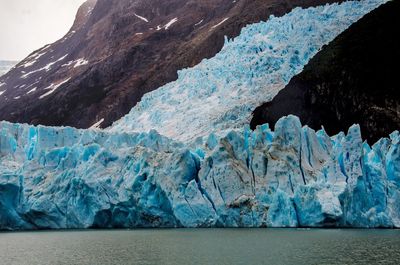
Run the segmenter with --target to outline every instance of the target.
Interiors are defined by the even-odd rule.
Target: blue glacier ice
[[[188,143],[199,137],[206,137],[211,132],[219,133],[228,131],[234,128],[241,128],[250,121],[252,110],[264,102],[272,99],[280,90],[284,88],[293,76],[299,73],[311,58],[320,50],[323,45],[327,44],[357,20],[387,0],[365,0],[361,1],[352,1],[306,9],[298,8],[282,17],[271,17],[268,21],[246,26],[235,40],[226,40],[223,49],[213,58],[204,60],[198,65],[192,68],[179,71],[177,81],[168,84],[144,96],[139,104],[131,110],[129,114],[114,124],[109,130],[117,132],[147,132],[154,128],[161,134],[174,139]]]
[[[34,126],[0,122],[0,230],[65,228],[116,227],[369,227],[400,228],[400,135],[397,131],[371,146],[362,140],[359,126],[353,125],[348,132],[329,137],[324,130],[316,131],[302,126],[298,118],[293,116],[283,117],[276,125],[273,132],[266,123],[252,132],[246,124],[252,110],[260,101],[273,97],[307,62],[318,50],[359,18],[386,1],[383,0],[365,0],[305,9],[296,9],[284,16],[246,27],[238,38],[226,42],[222,51],[214,58],[204,61],[194,68],[181,71],[178,80],[148,94],[129,114],[107,130],[79,130],[74,128]]]
[[[274,132],[266,125],[260,126],[253,132],[247,127],[240,131],[232,130],[222,137],[212,136],[211,144],[205,144],[193,151],[186,145],[167,138],[154,131],[147,133],[113,133],[97,130],[80,130],[69,128],[38,127],[0,122],[0,229],[88,228],[93,227],[324,227],[400,227],[400,136],[399,131],[371,146],[362,141],[360,130],[355,124],[348,132],[330,137],[322,130],[316,132],[307,127],[302,127],[298,118],[293,115],[280,119]]]

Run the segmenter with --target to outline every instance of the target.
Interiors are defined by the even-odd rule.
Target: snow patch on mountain
[[[27,57],[23,62],[23,64],[19,67],[27,68],[35,64],[38,60],[41,57],[47,53],[47,51],[44,51],[51,45],[47,45],[45,46],[36,52]]]
[[[135,16],[140,19],[148,23],[149,22],[148,19],[147,19],[144,17],[140,16],[135,13],[134,14]]]
[[[43,69],[44,70],[49,71],[53,65],[65,59],[68,55],[69,54],[67,54],[63,56],[56,60],[56,61],[48,63]]]
[[[65,59],[68,55],[69,54],[67,54],[54,61],[49,63],[45,66],[36,70],[34,70],[30,72],[26,73],[23,71],[21,71],[21,73],[25,73],[20,77],[24,79],[25,79],[31,75],[38,72],[45,71],[47,72],[51,70],[52,66]]]
[[[37,61],[36,60],[32,60],[32,61],[25,62],[22,66],[22,67],[26,68],[31,66],[35,64]]]
[[[74,69],[75,68],[79,67],[85,65],[86,65],[90,62],[84,58],[81,58],[75,61]]]
[[[32,93],[36,91],[37,89],[37,87],[34,88],[30,90],[26,93],[27,95]]]
[[[49,91],[39,97],[39,99],[42,99],[48,96],[56,91],[59,87],[68,82],[71,78],[68,78],[56,84],[52,83],[51,85],[46,88],[43,89],[45,90],[49,90]]]
[[[104,122],[104,118],[101,119],[97,122],[93,124],[90,128],[91,129],[99,129],[101,124]]]
[[[167,23],[164,27],[165,30],[168,30],[172,25],[173,24],[177,22],[178,20],[178,18],[173,18],[172,20]]]
[[[219,23],[211,27],[211,29],[214,29],[218,27],[227,21],[229,18],[226,18],[224,19]]]
[[[28,59],[34,60],[35,61],[39,59],[41,57],[47,53],[48,52],[39,52],[45,50],[48,46],[49,48],[49,45],[44,47],[39,51],[34,53],[27,58]]]
[[[194,26],[198,26],[203,23],[204,19],[201,20],[194,25]]]

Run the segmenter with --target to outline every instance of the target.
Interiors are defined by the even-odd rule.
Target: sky
[[[67,33],[73,23],[77,11],[79,7],[85,0],[0,0],[0,60],[21,60],[33,51],[57,40]]]

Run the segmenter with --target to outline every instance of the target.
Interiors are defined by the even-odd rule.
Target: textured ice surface
[[[351,126],[348,133],[330,137],[322,130],[317,132],[307,127],[302,127],[297,117],[290,116],[280,119],[274,133],[265,124],[253,132],[247,128],[241,131],[232,131],[222,138],[211,135],[206,144],[196,150],[190,150],[183,144],[164,137],[155,132],[136,134],[120,134],[94,130],[78,130],[70,128],[37,127],[1,122],[0,127],[0,229],[21,229],[109,227],[266,227],[324,226],[365,227],[400,227],[400,133],[394,132],[389,139],[383,139],[371,147],[362,141],[359,126]]]
[[[400,133],[396,132],[372,146],[363,143],[358,125],[351,127],[347,133],[329,137],[323,130],[316,132],[307,127],[301,127],[299,119],[293,116],[281,118],[273,132],[265,124],[253,132],[245,125],[252,109],[261,101],[271,97],[288,82],[319,49],[352,23],[384,1],[368,0],[308,9],[297,9],[285,16],[247,27],[237,39],[227,42],[223,49],[215,58],[203,61],[198,67],[179,72],[179,80],[145,96],[141,103],[109,130],[80,130],[69,128],[38,127],[0,122],[0,229],[30,229],[108,227],[268,227],[324,226],[345,227],[400,227]],[[176,140],[161,135],[151,128]],[[202,141],[191,141],[200,136]]]
[[[216,56],[208,60],[204,60],[198,65],[192,68],[183,70],[178,73],[178,80],[145,95],[140,103],[132,109],[130,113],[112,126],[110,130],[116,132],[141,132],[155,129],[161,134],[180,141],[189,142],[197,138],[207,136],[211,131],[219,132],[236,128],[241,128],[248,123],[254,108],[263,102],[273,98],[289,81],[293,76],[300,72],[305,64],[326,44],[364,15],[386,0],[366,0],[364,1],[354,1],[305,9],[297,8],[290,13],[280,18],[271,17],[268,21],[247,26],[238,37],[233,40],[226,40],[224,47]]]

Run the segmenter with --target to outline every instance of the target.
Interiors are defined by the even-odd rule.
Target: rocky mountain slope
[[[332,0],[211,0],[149,0],[89,0],[79,9],[74,26],[64,38],[33,53],[8,74],[0,78],[0,82],[5,83],[2,89],[3,93],[0,97],[0,120],[49,125],[68,125],[86,129],[96,123],[104,128],[127,113],[141,98],[145,93],[153,90],[177,78],[177,70],[196,65],[203,59],[214,56],[223,46],[225,35],[231,38],[238,35],[242,27],[248,24],[266,20],[271,14],[282,15],[297,6],[308,6],[332,2]]]
[[[259,124],[268,123],[273,126],[281,117],[290,114],[298,115],[302,122],[312,128],[318,129],[323,125],[328,134],[335,134],[346,129],[354,123],[360,124],[363,137],[372,143],[395,130],[400,129],[400,91],[399,87],[400,79],[397,63],[400,59],[400,39],[393,36],[400,36],[400,28],[396,25],[400,24],[400,1],[391,1],[369,14],[353,25],[315,56],[300,74],[292,79],[287,87],[281,91],[272,101],[264,104],[256,109],[252,121],[252,128]]]

